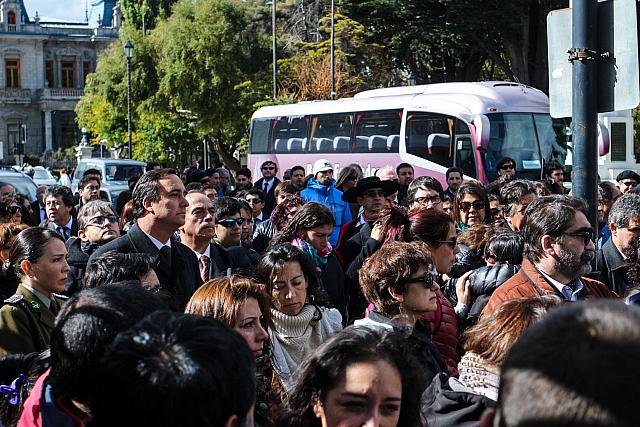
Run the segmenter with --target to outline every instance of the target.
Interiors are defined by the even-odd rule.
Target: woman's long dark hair
[[[298,233],[300,229],[307,230],[327,225],[335,226],[335,221],[332,212],[325,206],[316,202],[310,202],[301,207],[283,228],[274,237],[272,241],[272,245],[285,243],[289,243],[296,237],[301,237]]]

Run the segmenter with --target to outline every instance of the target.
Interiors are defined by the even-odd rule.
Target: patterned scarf
[[[292,244],[300,249],[311,258],[315,265],[318,272],[321,272],[321,267],[327,263],[328,257],[331,253],[333,249],[330,243],[328,243],[326,248],[322,249],[321,251],[317,251],[312,245],[305,241],[297,237],[292,240]]]

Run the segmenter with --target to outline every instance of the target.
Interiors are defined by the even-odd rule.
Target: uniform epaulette
[[[24,298],[22,295],[19,295],[15,294],[17,295],[12,295],[12,296],[4,300],[5,303],[12,304],[18,303],[20,301]]]

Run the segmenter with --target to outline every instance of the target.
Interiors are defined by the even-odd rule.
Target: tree
[[[178,0],[122,0],[122,9],[125,21],[129,26],[138,30],[143,30],[147,31],[154,28],[159,20],[163,20],[170,16],[172,7]]]

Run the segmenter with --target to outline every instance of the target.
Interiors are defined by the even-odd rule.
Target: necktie
[[[266,197],[268,193],[268,188],[269,186],[267,182],[266,181],[264,182],[263,193],[264,197]]]
[[[200,260],[200,272],[201,278],[203,283],[208,281],[209,279],[209,257],[205,255],[201,255]]]
[[[58,228],[58,232],[66,242],[69,236],[68,234],[69,228],[65,226],[59,226]]]
[[[573,295],[573,289],[570,287],[566,285],[564,287],[563,285],[562,292],[563,296],[565,297],[567,301],[572,301]]]
[[[160,250],[160,257],[162,264],[166,265],[170,271],[171,269],[171,248],[168,246],[163,246]]]

